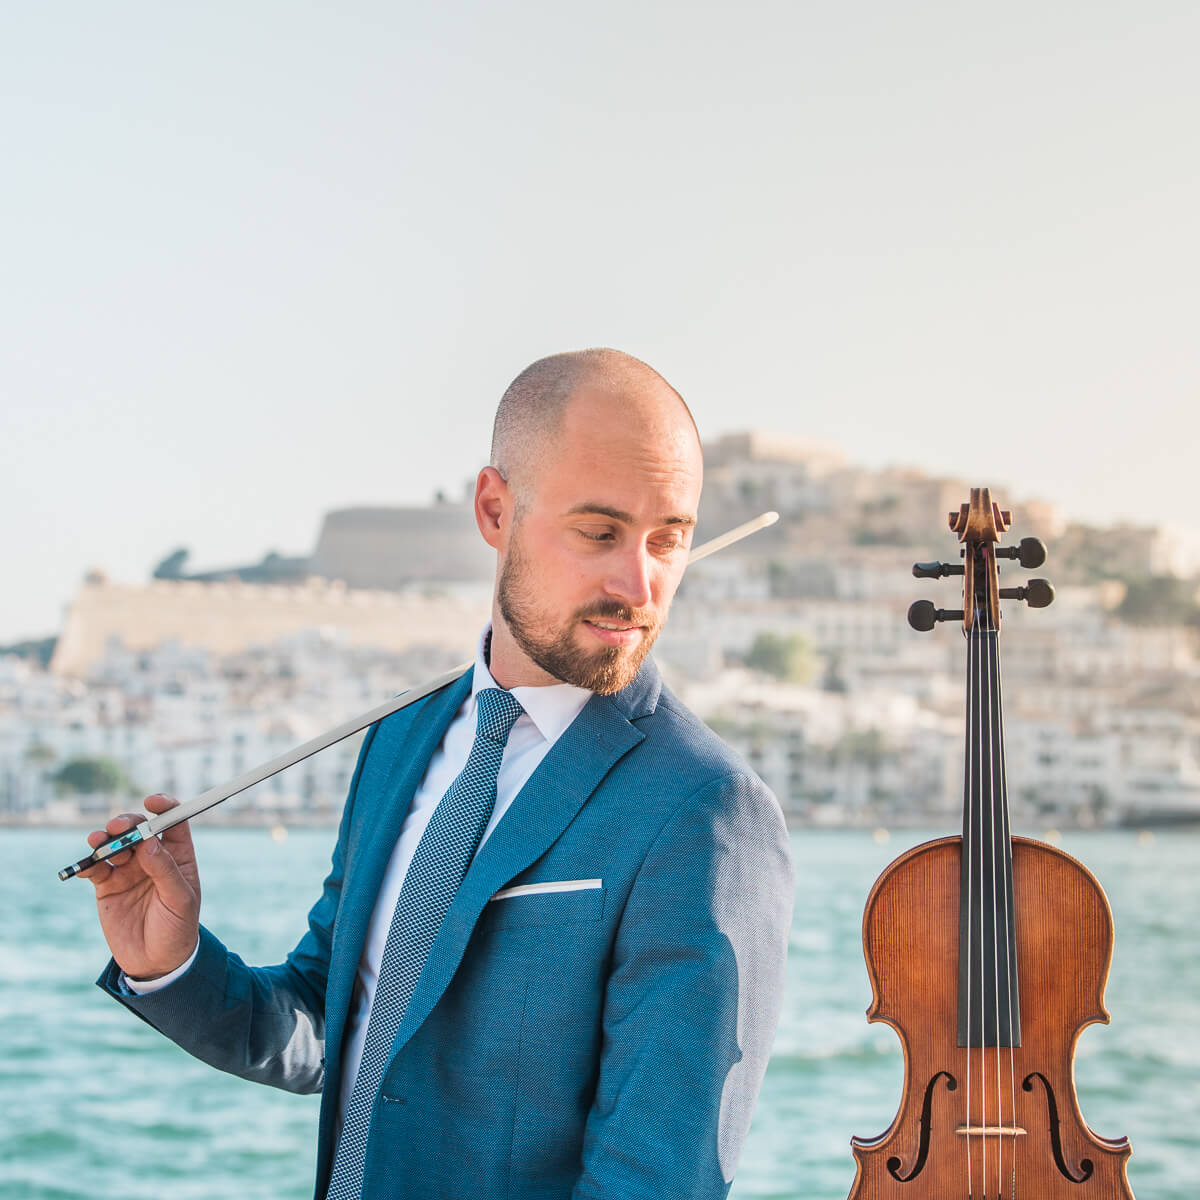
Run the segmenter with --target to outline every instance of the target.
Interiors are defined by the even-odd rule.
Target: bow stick
[[[165,813],[153,816],[93,850],[90,855],[58,871],[59,880],[67,880],[98,863],[209,809],[295,764],[421,699],[458,678],[474,664],[470,660],[321,734],[307,742],[248,771],[229,782],[213,788]],[[772,511],[763,514],[691,550],[687,566],[778,521],[778,513]]]

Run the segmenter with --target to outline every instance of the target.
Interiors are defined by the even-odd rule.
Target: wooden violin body
[[[1052,846],[1010,835],[998,642],[1001,600],[1021,600],[1039,609],[1053,601],[1053,588],[1043,579],[1016,588],[1000,588],[998,559],[1018,559],[1024,567],[1042,565],[1046,548],[1028,537],[1014,550],[997,546],[1012,517],[992,503],[987,489],[972,489],[971,498],[949,520],[962,545],[962,564],[918,563],[917,577],[963,576],[963,610],[937,610],[925,600],[912,605],[908,618],[915,629],[928,630],[941,621],[961,621],[967,645],[967,707],[962,835],[926,843],[902,855],[881,874],[868,898],[863,925],[864,951],[874,996],[867,1018],[892,1025],[904,1047],[906,1085],[895,1120],[879,1138],[851,1140],[857,1167],[851,1200],[1133,1200],[1126,1177],[1127,1139],[1103,1139],[1086,1126],[1075,1095],[1073,1061],[1079,1033],[1090,1024],[1109,1021],[1102,999],[1113,948],[1112,915],[1100,885],[1082,864]]]
[[[901,1108],[889,1129],[876,1139],[852,1139],[857,1168],[852,1200],[948,1200],[952,1197],[1057,1200],[1071,1197],[1132,1198],[1124,1172],[1130,1149],[1126,1139],[1103,1139],[1090,1130],[1080,1113],[1073,1082],[1073,1057],[1078,1034],[1089,1024],[1108,1021],[1102,998],[1112,950],[1112,914],[1098,882],[1082,864],[1053,846],[1019,837],[1013,839],[1013,890],[1020,975],[1021,1046],[1013,1048],[970,1048],[957,1045],[958,948],[962,838],[950,837],[916,846],[889,866],[873,886],[864,916],[864,948],[874,996],[867,1018],[892,1025],[904,1047],[906,1078]],[[970,1121],[964,1108],[970,1074]]]

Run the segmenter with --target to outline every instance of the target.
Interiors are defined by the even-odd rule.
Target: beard
[[[650,610],[631,608],[616,601],[600,599],[575,611],[568,620],[558,625],[536,605],[537,580],[514,532],[497,587],[498,607],[517,645],[537,666],[558,680],[604,695],[611,695],[631,684],[661,630],[663,620]],[[573,634],[579,622],[585,619],[623,621],[644,627],[641,638],[632,647],[602,646],[588,652],[576,645]]]

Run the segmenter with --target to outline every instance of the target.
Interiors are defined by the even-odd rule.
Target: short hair
[[[655,381],[675,395],[695,430],[695,421],[683,398],[661,375],[642,360],[611,348],[593,348],[552,355],[536,361],[520,373],[504,392],[496,411],[491,449],[491,464],[510,483],[515,472],[518,476],[547,438],[554,435],[560,428],[568,400],[586,382],[615,385],[622,383]]]

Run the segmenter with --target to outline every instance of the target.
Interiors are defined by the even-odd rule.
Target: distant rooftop
[[[716,439],[705,442],[703,447],[705,466],[710,469],[734,463],[752,462],[806,465],[815,473],[824,473],[846,467],[849,461],[839,448],[819,441],[757,431],[746,431],[721,435]]]
[[[349,587],[394,589],[430,582],[490,582],[495,570],[494,552],[484,543],[475,522],[473,509],[466,504],[442,503],[423,507],[359,507],[332,511],[326,514],[309,567],[310,574],[345,582]]]

